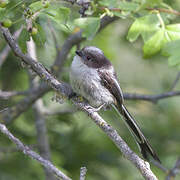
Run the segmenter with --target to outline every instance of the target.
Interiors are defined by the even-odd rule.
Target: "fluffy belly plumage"
[[[78,60],[77,62],[76,56],[73,61],[71,66],[70,79],[73,90],[78,94],[82,96],[88,101],[90,105],[94,107],[98,107],[104,104],[109,105],[113,103],[113,97],[111,93],[101,84],[101,80],[96,69],[90,68],[88,67],[80,61]]]

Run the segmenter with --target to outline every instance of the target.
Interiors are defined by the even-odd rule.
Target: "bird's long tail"
[[[130,114],[124,105],[123,104],[121,105],[115,106],[115,109],[122,115],[124,120],[125,120],[127,126],[131,133],[134,135],[136,142],[138,145],[143,156],[147,161],[148,159],[148,154],[150,154],[153,158],[159,162],[160,162],[160,160],[155,152],[152,148],[150,144],[143,134],[141,130],[135,120]]]

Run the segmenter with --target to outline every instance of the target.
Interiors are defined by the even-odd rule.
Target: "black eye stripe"
[[[92,58],[89,56],[87,56],[87,60],[90,60]]]

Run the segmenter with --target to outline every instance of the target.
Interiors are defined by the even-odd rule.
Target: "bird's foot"
[[[99,106],[100,107],[95,108],[89,105],[86,105],[86,107],[88,110],[92,110],[94,112],[98,112],[99,111],[104,107],[105,103]]]

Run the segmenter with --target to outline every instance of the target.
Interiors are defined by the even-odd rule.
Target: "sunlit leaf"
[[[122,9],[120,10],[129,11],[134,11],[138,9],[139,5],[136,3],[124,1],[121,1],[118,6],[118,8]]]
[[[162,54],[165,56],[169,56],[168,61],[169,65],[172,66],[177,66],[177,64],[180,68],[180,40],[175,41],[169,42],[164,46],[164,47],[162,51]]]
[[[172,41],[180,39],[180,24],[170,24],[172,25],[167,25],[166,28],[167,33],[171,41],[172,39]]]
[[[46,13],[48,15],[49,15],[50,18],[58,23],[66,23],[69,17],[70,13],[70,9],[65,7],[61,7],[57,9],[51,9],[47,11],[43,12]]]
[[[144,41],[147,41],[150,37],[155,32],[159,29],[159,21],[156,15],[152,14],[150,15],[144,16],[140,18],[137,18],[131,26],[128,32],[127,38],[130,42],[134,42],[138,37],[140,35],[142,35]]]
[[[160,51],[162,47],[166,42],[165,37],[164,39],[164,35],[165,31],[162,29],[161,29],[155,33],[144,45],[143,50],[144,53],[144,57],[148,57],[153,55]]]
[[[38,11],[43,8],[43,5],[41,1],[38,1],[33,3],[28,7],[34,12]]]
[[[95,17],[88,17],[86,18],[81,18],[75,19],[74,23],[76,23],[74,24],[83,30],[82,36],[83,34],[83,37],[91,38],[95,35],[98,30],[100,26],[100,19]]]
[[[103,6],[110,7],[108,8],[116,7],[118,7],[116,6],[120,3],[119,2],[118,0],[102,0],[97,2],[99,3],[99,4]]]

